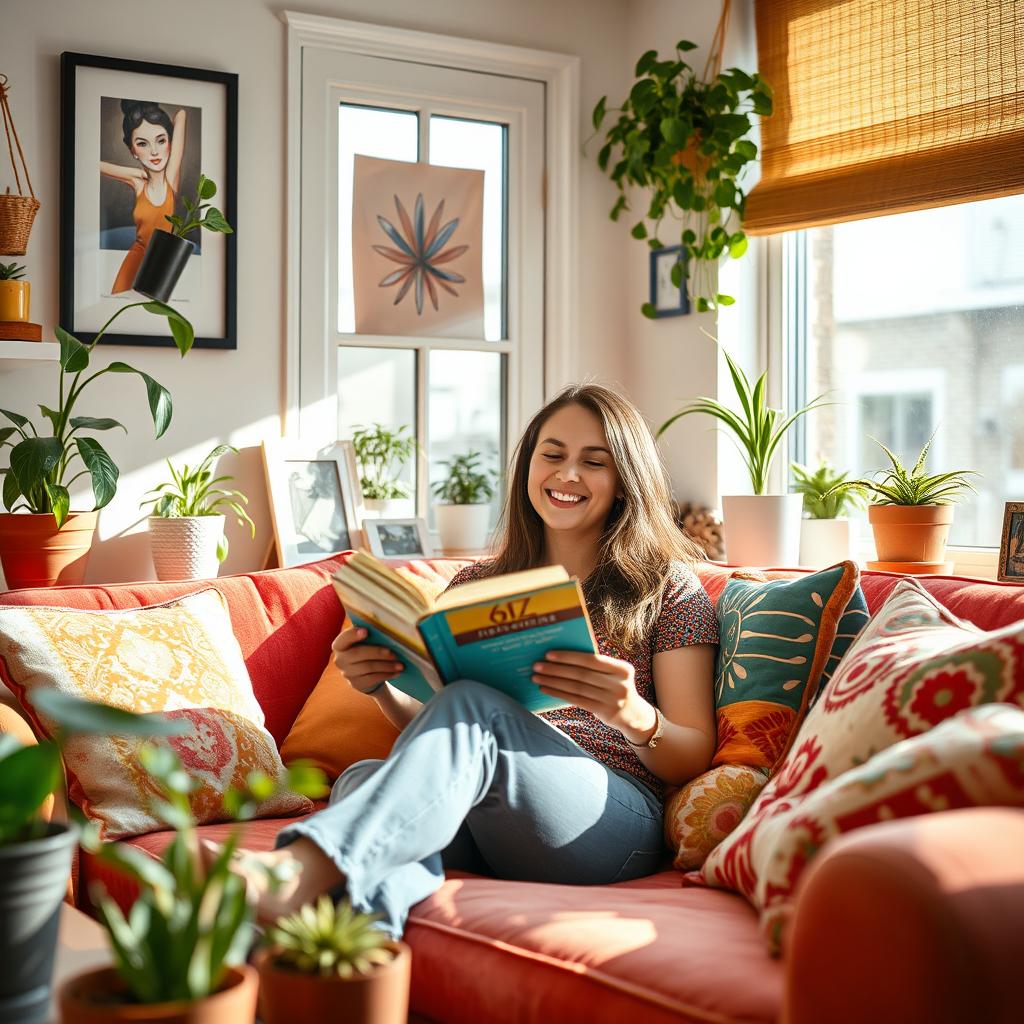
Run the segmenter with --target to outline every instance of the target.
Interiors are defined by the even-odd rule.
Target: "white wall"
[[[103,439],[123,473],[117,497],[103,512],[88,571],[90,582],[152,578],[152,569],[138,499],[161,475],[163,458],[186,459],[204,454],[216,442],[231,442],[245,450],[221,463],[251,497],[257,540],[231,526],[232,553],[223,571],[243,571],[261,565],[271,534],[258,449],[260,438],[279,435],[284,383],[284,229],[286,61],[285,28],[277,13],[287,5],[261,0],[179,0],[170,6],[142,0],[4,0],[0,66],[12,85],[10,99],[41,208],[25,260],[33,288],[33,317],[51,338],[58,307],[59,127],[59,55],[63,50],[230,71],[239,73],[238,348],[235,352],[195,350],[183,361],[175,351],[109,346],[93,357],[96,362],[124,360],[165,384],[174,398],[175,416],[167,435],[155,442],[141,381],[106,377],[90,389],[77,412],[113,416],[125,422],[129,435],[112,434]],[[433,0],[324,0],[296,3],[309,12],[579,55],[582,62],[580,138],[589,133],[589,112],[600,94],[621,95],[629,85],[633,50],[631,20],[649,4],[624,0]],[[635,374],[634,309],[622,272],[632,244],[606,217],[613,190],[589,158],[580,169],[580,323],[584,373],[620,382]],[[0,405],[29,414],[38,402],[55,405],[56,364],[35,365],[0,360]],[[0,155],[0,189],[10,176]]]

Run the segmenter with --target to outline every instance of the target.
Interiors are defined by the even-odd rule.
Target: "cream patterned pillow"
[[[186,734],[166,740],[198,784],[190,799],[198,822],[205,823],[227,819],[221,801],[227,788],[240,785],[252,769],[277,779],[285,770],[253,691],[222,594],[212,588],[160,604],[141,608],[99,611],[51,607],[0,607],[0,672],[41,733],[51,737],[57,725],[36,708],[32,696],[45,687],[141,713],[166,713],[187,722]],[[70,798],[101,826],[102,838],[113,839],[159,830],[164,827],[149,809],[154,790],[138,759],[139,740],[123,737],[71,737],[64,750]],[[312,810],[309,800],[286,792],[262,803],[258,816],[297,815]]]

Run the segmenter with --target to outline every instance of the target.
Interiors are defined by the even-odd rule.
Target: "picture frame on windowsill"
[[[679,288],[672,283],[672,271],[674,266],[684,259],[682,245],[677,245],[652,250],[649,255],[649,301],[654,310],[653,314],[654,318],[662,318],[686,315],[690,313],[690,305],[686,291],[686,278],[684,274]]]
[[[353,445],[351,441],[339,441],[322,448],[302,442],[280,439],[263,442],[262,448],[267,490],[279,567],[288,567],[300,565],[364,546],[363,526],[364,512]]]
[[[997,571],[997,579],[1002,582],[1024,584],[1024,502],[1005,502],[1003,524]]]
[[[423,518],[405,518],[403,519],[366,519],[363,524],[364,535],[368,551],[379,558],[428,558],[433,556],[433,548],[426,522]]]

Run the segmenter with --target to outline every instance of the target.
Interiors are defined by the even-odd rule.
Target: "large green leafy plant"
[[[353,433],[353,444],[360,474],[360,484],[363,497],[370,500],[384,500],[405,498],[409,496],[409,487],[398,479],[403,468],[418,448],[416,439],[410,435],[409,425],[402,425],[393,431],[376,422],[367,427],[357,428]]]
[[[747,197],[740,179],[746,166],[757,157],[757,145],[748,138],[754,115],[769,116],[772,112],[772,88],[759,76],[731,67],[705,82],[683,58],[697,45],[681,39],[672,58],[662,61],[656,49],[645,52],[635,66],[636,81],[620,108],[608,108],[606,95],[595,105],[592,118],[595,131],[600,131],[610,111],[617,109],[620,115],[607,133],[597,158],[600,168],[608,174],[620,193],[610,215],[613,221],[630,209],[629,191],[632,186],[642,190],[648,207],[631,231],[634,238],[647,240],[651,248],[660,248],[672,241],[681,244],[683,257],[672,269],[672,283],[678,288],[686,275],[689,294],[699,312],[734,302],[732,297],[717,292],[715,267],[724,253],[736,259],[745,253],[748,241],[740,225]],[[653,318],[655,309],[647,302],[641,312]]]
[[[824,401],[824,396],[818,396],[805,406],[787,416],[782,408],[770,407],[767,403],[767,370],[760,376],[752,387],[746,374],[723,349],[740,407],[739,412],[712,398],[699,397],[689,402],[660,426],[657,433],[658,438],[681,417],[699,413],[712,416],[724,424],[732,434],[749,473],[754,494],[761,495],[766,493],[769,473],[780,444],[790,426]]]
[[[493,498],[496,475],[494,471],[480,466],[481,453],[477,451],[471,451],[440,462],[448,469],[445,478],[435,483],[432,488],[433,493],[444,503],[455,505],[482,504],[488,502]]]
[[[880,441],[873,439],[880,446],[890,462],[889,468],[877,471],[874,477],[837,483],[828,493],[842,494],[857,489],[867,493],[874,504],[911,506],[953,504],[960,500],[965,490],[977,491],[967,476],[979,474],[972,470],[957,470],[928,475],[925,467],[927,455],[934,439],[934,433],[925,444],[912,468],[908,469],[899,457]]]
[[[243,506],[248,504],[248,497],[238,490],[221,488],[216,485],[233,480],[231,475],[213,476],[212,466],[215,459],[228,452],[238,452],[232,445],[219,445],[214,448],[195,469],[186,464],[178,471],[168,459],[167,465],[172,480],[163,482],[146,494],[154,495],[140,502],[140,508],[151,505],[153,515],[163,518],[176,518],[220,515],[225,508],[233,512],[239,525],[248,524],[254,538],[255,525]],[[223,535],[217,545],[217,560],[223,563],[228,553],[228,540]]]
[[[803,495],[803,510],[810,519],[834,519],[844,516],[848,510],[863,506],[863,489],[855,484],[846,490],[836,490],[837,485],[845,482],[850,474],[838,472],[827,459],[822,459],[816,469],[793,462],[790,466],[794,481],[794,491]]]
[[[217,991],[228,967],[242,963],[252,943],[252,912],[241,876],[229,870],[240,838],[237,828],[231,832],[212,864],[205,868],[201,863],[195,822],[189,804],[189,795],[197,785],[168,746],[147,745],[140,751],[140,760],[162,794],[153,810],[176,833],[158,861],[126,843],[102,844],[89,832],[82,843],[94,854],[139,884],[140,894],[127,917],[99,883],[89,893],[109,937],[117,971],[137,1001],[144,1004],[200,999]],[[326,792],[322,772],[304,762],[290,764],[286,779],[281,784],[258,772],[249,773],[244,790],[229,790],[224,806],[232,818],[242,821],[252,817],[260,803],[271,797],[281,785],[315,799]],[[271,873],[271,883],[281,880]]]
[[[96,344],[119,316],[135,306],[166,319],[176,345],[183,358],[193,346],[194,332],[191,323],[172,307],[157,301],[128,303],[112,315],[89,344],[84,344],[60,326],[54,329],[60,345],[58,394],[55,408],[39,404],[39,408],[48,425],[50,434],[40,433],[26,415],[0,408],[0,414],[15,425],[0,427],[0,447],[10,447],[10,465],[3,472],[2,501],[9,513],[22,509],[38,514],[53,513],[58,529],[64,524],[70,509],[70,485],[84,474],[90,476],[96,510],[108,504],[116,492],[119,470],[101,442],[85,433],[126,427],[113,418],[73,415],[84,389],[106,374],[137,374],[144,382],[157,439],[167,430],[173,413],[170,393],[149,375],[117,360],[103,368],[87,374]]]

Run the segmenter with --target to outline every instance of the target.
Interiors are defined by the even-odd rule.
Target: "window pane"
[[[354,158],[355,154],[416,163],[418,159],[418,115],[413,112],[390,110],[372,107],[343,104],[339,108],[339,151],[338,174],[339,193],[338,216],[338,331],[345,333],[354,333],[355,321],[352,261],[352,215]]]
[[[934,430],[935,438],[926,468],[932,473],[966,468],[978,471],[978,496],[969,493],[957,509],[949,542],[959,545],[998,546],[1004,501],[1024,499],[1024,239],[1024,195],[1007,198],[850,223],[809,231],[807,237],[808,351],[806,393],[809,398],[827,391],[836,403],[807,417],[807,459],[825,455],[840,468],[859,475],[885,466],[887,459],[868,434],[878,438],[903,458],[913,460]]]
[[[339,412],[338,437],[350,440],[356,427],[365,427],[377,423],[392,431],[406,424],[415,437],[416,411],[415,351],[341,346],[338,350],[338,404]],[[412,459],[397,479],[408,487],[410,497],[403,500],[394,510],[393,516],[411,516],[415,514],[416,460]]]
[[[482,453],[481,466],[498,471],[505,463],[503,413],[504,405],[504,356],[494,353],[436,350],[429,355],[428,432],[429,442],[429,477],[432,484],[445,478],[446,468],[441,462],[472,450]],[[495,522],[501,495],[496,491],[492,506],[491,525]],[[430,503],[430,522],[433,529],[433,499]]]
[[[431,116],[429,128],[429,162],[435,165],[484,171],[483,272],[485,340],[495,341],[506,337],[505,292],[507,194],[506,181],[506,141],[507,127],[499,124],[436,116]]]

